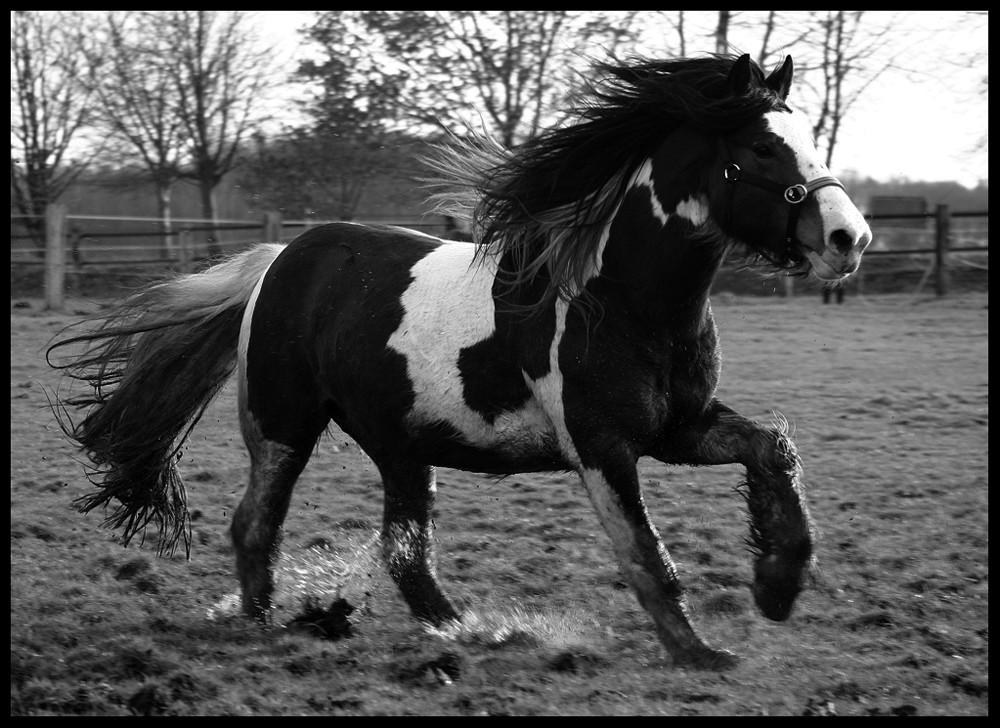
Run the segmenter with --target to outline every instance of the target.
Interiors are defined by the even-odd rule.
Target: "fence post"
[[[45,213],[45,223],[46,245],[44,283],[46,308],[55,311],[63,311],[65,298],[65,282],[66,264],[65,243],[66,221],[67,207],[62,203],[51,203],[46,206]]]
[[[269,211],[264,213],[263,222],[263,242],[279,242],[281,238],[283,220],[281,214],[277,212]]]
[[[192,264],[192,231],[188,228],[183,228],[178,231],[178,248],[179,268],[182,273],[186,274],[191,272]]]
[[[949,285],[949,276],[947,260],[950,232],[950,220],[949,205],[937,205],[936,212],[935,264],[935,289],[938,296],[946,296]]]

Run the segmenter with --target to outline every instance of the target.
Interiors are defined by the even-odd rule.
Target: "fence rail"
[[[285,220],[277,213],[265,213],[260,222],[241,220],[223,220],[208,224],[202,219],[164,219],[147,217],[71,215],[63,204],[48,205],[44,218],[45,246],[40,250],[29,236],[13,234],[14,225],[26,217],[12,215],[11,266],[43,267],[44,292],[46,308],[60,310],[64,307],[67,276],[76,276],[100,269],[153,268],[191,272],[217,254],[241,249],[255,242],[285,242],[305,230],[329,221]],[[967,221],[976,218],[988,221],[988,212],[950,212],[948,206],[941,205],[931,213],[879,215],[868,216],[876,239],[865,257],[916,256],[930,259],[920,286],[933,274],[935,291],[938,296],[946,296],[950,283],[950,269],[955,263],[985,267],[962,259],[961,254],[988,254],[988,228],[972,228]],[[409,218],[358,221],[399,224],[447,237],[457,232],[450,220],[434,222]],[[136,244],[137,239],[158,238],[158,244]],[[154,229],[134,229],[136,225],[149,226]],[[94,222],[100,224],[102,229],[92,230]],[[900,247],[899,239],[905,239],[909,243]]]

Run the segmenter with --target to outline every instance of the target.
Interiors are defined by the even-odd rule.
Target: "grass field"
[[[35,302],[11,302],[11,714],[456,715],[988,715],[988,293],[939,298],[902,295],[849,297],[844,305],[822,305],[817,294],[789,299],[719,297],[713,301],[725,359],[719,397],[746,415],[765,421],[778,411],[792,423],[818,528],[820,573],[787,623],[770,623],[756,612],[748,589],[752,578],[738,467],[668,468],[650,460],[639,463],[650,514],[678,564],[697,625],[712,643],[738,652],[742,663],[724,674],[675,668],[656,639],[651,622],[617,573],[609,544],[576,478],[561,474],[493,479],[441,469],[436,519],[440,575],[469,615],[460,632],[430,635],[412,619],[377,561],[381,492],[375,467],[339,432],[324,439],[297,487],[286,526],[278,598],[278,627],[263,629],[232,613],[236,585],[227,525],[243,490],[247,460],[236,422],[234,387],[227,387],[197,427],[181,459],[195,525],[192,558],[158,559],[150,546],[121,547],[96,514],[78,515],[70,503],[89,489],[83,466],[52,418],[45,394],[59,383],[42,358],[46,341],[74,317],[40,312]],[[339,598],[354,606],[339,640],[326,639],[316,624],[293,617]],[[73,311],[92,311],[93,304],[72,302]]]

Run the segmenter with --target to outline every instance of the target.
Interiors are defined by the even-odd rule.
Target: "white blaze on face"
[[[764,117],[768,129],[783,140],[795,155],[800,172],[807,181],[823,176],[831,176],[814,142],[806,118],[801,114],[793,109],[789,112],[781,111],[768,112]]]
[[[859,254],[871,239],[870,231],[863,217],[842,188],[835,185],[827,185],[811,193],[817,201],[823,228],[822,232],[823,238],[822,248],[815,252],[844,256],[844,251],[826,250],[833,231],[842,230],[850,237]],[[764,117],[768,129],[780,138],[791,150],[795,156],[800,174],[809,182],[821,177],[832,176],[813,140],[810,128],[803,114],[793,109],[789,112],[782,111],[768,112]]]

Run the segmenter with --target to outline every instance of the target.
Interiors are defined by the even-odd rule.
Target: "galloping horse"
[[[95,465],[96,492],[80,500],[81,511],[119,501],[107,524],[123,529],[125,543],[152,522],[159,528],[161,552],[191,538],[185,491],[176,467],[177,451],[212,398],[235,372],[239,383],[239,420],[251,461],[248,488],[234,515],[231,530],[245,614],[266,622],[271,609],[272,571],[293,486],[331,419],[353,438],[377,466],[385,487],[382,557],[416,619],[439,627],[461,618],[435,578],[431,513],[436,492],[435,465],[497,475],[569,469],[578,473],[625,574],[675,662],[711,668],[732,664],[732,653],[708,646],[692,626],[672,560],[647,516],[635,465],[645,455],[669,464],[744,464],[754,566],[753,595],[762,613],[772,620],[786,620],[813,562],[813,536],[795,447],[783,428],[753,423],[714,398],[721,367],[708,292],[726,254],[733,248],[775,269],[836,285],[855,271],[872,234],[862,216],[821,160],[801,115],[787,104],[792,60],[766,76],[748,56],[606,63],[579,103],[576,123],[545,132],[512,152],[478,140],[439,154],[433,164],[451,186],[457,208],[472,209],[476,243],[446,241],[397,227],[336,223],[313,228],[286,245],[261,244],[201,272],[153,285],[129,297],[95,329],[54,344],[87,344],[63,369],[94,388],[59,405],[87,411],[68,431]]]

